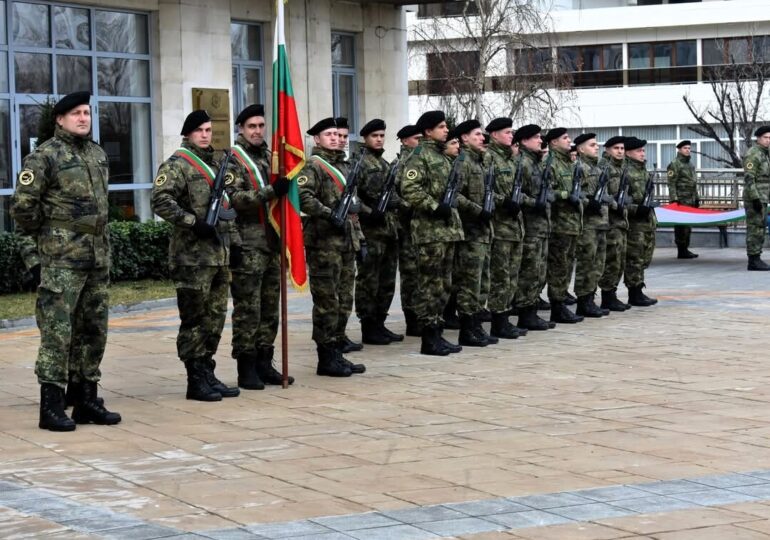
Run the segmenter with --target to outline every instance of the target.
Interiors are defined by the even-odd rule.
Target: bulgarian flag
[[[676,203],[659,207],[655,209],[655,214],[658,221],[658,226],[675,226],[679,225],[695,227],[700,227],[716,226],[745,220],[745,210],[741,208],[729,211],[719,211],[696,208]]]
[[[282,173],[290,179],[294,179],[305,164],[304,144],[295,103],[285,42],[284,21],[284,5],[287,0],[278,0],[273,52],[272,124],[273,128],[271,173],[274,180]],[[270,210],[270,221],[285,246],[291,280],[295,288],[302,290],[307,287],[307,277],[300,209],[299,189],[297,183],[292,181],[287,196],[271,203]],[[285,231],[281,225],[281,206],[285,216]]]

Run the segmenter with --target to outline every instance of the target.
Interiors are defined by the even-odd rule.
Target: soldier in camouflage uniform
[[[624,142],[625,138],[621,136],[614,136],[605,142],[605,154],[597,165],[601,168],[608,167],[607,171],[609,175],[608,193],[613,199],[609,205],[609,223],[610,227],[607,233],[607,242],[604,269],[599,281],[602,299],[600,308],[612,311],[623,312],[632,307],[617,298],[617,289],[623,274],[626,256],[628,223],[626,206],[619,207],[617,203],[622,175],[626,169],[625,161]]]
[[[398,261],[400,297],[406,324],[406,335],[420,337],[421,331],[414,307],[417,284],[417,257],[415,248],[411,240],[410,224],[412,213],[411,207],[401,196],[403,177],[403,165],[417,146],[422,135],[415,125],[406,125],[396,134],[401,143],[401,147],[397,157],[399,164],[397,180],[397,191],[400,196],[400,206],[398,210]]]
[[[110,250],[107,226],[108,206],[108,159],[103,150],[90,139],[91,123],[90,94],[85,91],[64,96],[53,108],[56,125],[54,137],[46,141],[24,159],[11,206],[11,213],[22,233],[28,237],[28,259],[32,265],[31,272],[40,276],[36,313],[41,339],[35,370],[41,389],[39,428],[55,431],[73,431],[77,423],[116,424],[121,421],[121,415],[106,410],[96,394],[107,336]],[[64,390],[70,372],[74,374],[75,406],[71,420],[64,411]]]
[[[354,222],[358,209],[353,208],[341,227],[331,221],[332,214],[344,191],[347,171],[338,149],[339,141],[335,118],[327,118],[320,121],[306,132],[314,138],[313,154],[297,177],[300,193],[301,209],[307,216],[303,226],[303,234],[309,271],[309,281],[313,304],[313,339],[316,343],[318,357],[317,374],[336,377],[347,377],[354,373],[363,373],[366,366],[349,362],[343,355],[346,324],[352,308],[355,273],[355,256],[360,244],[359,229]]]
[[[360,222],[367,246],[367,257],[359,264],[355,288],[355,303],[357,314],[361,322],[362,342],[369,344],[385,345],[405,339],[403,335],[396,334],[384,326],[394,296],[398,259],[398,218],[396,212],[400,205],[400,197],[393,191],[384,212],[377,210],[380,199],[383,195],[390,167],[383,157],[386,124],[382,119],[374,119],[363,126],[359,133],[364,139],[364,152],[358,188],[358,193],[362,203],[371,212],[359,214]]]
[[[691,141],[683,140],[677,144],[677,155],[667,168],[667,173],[669,193],[670,202],[691,206],[698,208],[700,204],[697,187],[695,168],[691,162]],[[675,226],[674,230],[679,259],[697,259],[698,255],[689,251],[691,228],[687,226]]]
[[[181,321],[177,341],[178,356],[185,366],[187,373],[187,399],[202,401],[219,401],[224,397],[239,396],[239,390],[225,385],[213,374],[216,364],[213,358],[217,350],[226,316],[230,278],[228,263],[238,266],[241,262],[230,258],[231,244],[239,243],[234,221],[219,220],[215,226],[208,225],[206,219],[214,181],[220,166],[214,157],[214,149],[210,146],[212,137],[211,120],[206,111],[196,110],[188,115],[183,125],[181,146],[172,156],[161,164],[154,182],[151,201],[153,212],[173,225],[169,250],[169,264],[177,295],[177,303]],[[235,178],[229,172],[225,183],[230,186]],[[236,257],[241,251],[235,250]]]
[[[576,137],[574,141],[578,154],[576,166],[582,167],[583,221],[583,229],[577,241],[574,290],[577,297],[577,314],[588,317],[599,317],[610,314],[609,309],[599,308],[595,303],[595,294],[599,279],[603,272],[606,252],[606,235],[609,228],[607,203],[602,200],[595,200],[601,181],[607,182],[609,176],[605,173],[602,181],[603,170],[598,167],[598,155],[599,147],[594,133],[585,133]]]
[[[458,208],[462,222],[464,240],[456,244],[452,280],[457,293],[457,306],[460,326],[459,345],[483,347],[497,342],[497,338],[493,338],[486,333],[481,324],[482,299],[481,286],[483,272],[492,237],[491,221],[494,209],[484,209],[486,167],[484,163],[483,135],[480,123],[476,120],[469,120],[459,124],[454,131],[460,138],[463,151],[465,155],[459,170],[462,180],[462,187],[458,196]]]
[[[768,271],[770,267],[761,258],[766,231],[767,205],[770,199],[770,126],[761,126],[755,132],[756,142],[749,150],[743,160],[744,174],[744,182],[743,199],[746,216],[746,243],[748,259],[747,269],[751,271]]]
[[[456,242],[463,240],[462,226],[458,212],[451,202],[442,202],[451,169],[450,163],[442,152],[448,132],[444,113],[440,111],[428,111],[420,117],[417,124],[424,136],[405,164],[402,188],[403,196],[414,210],[411,226],[412,239],[418,253],[418,281],[416,310],[419,322],[422,326],[421,354],[444,356],[461,350],[461,346],[452,344],[442,338],[442,314],[451,290],[451,272]]]
[[[645,295],[642,290],[645,286],[644,279],[644,271],[651,263],[655,246],[655,231],[657,222],[653,208],[641,204],[644,198],[648,174],[646,167],[645,150],[646,141],[633,137],[627,137],[624,142],[629,182],[629,195],[631,202],[628,206],[629,223],[627,253],[624,274],[624,280],[629,292],[629,303],[633,306],[650,306],[657,303],[657,299],[651,298]]]
[[[231,265],[231,293],[233,300],[232,327],[232,356],[237,360],[238,386],[245,389],[263,390],[265,384],[282,385],[282,376],[273,366],[274,343],[277,333],[279,321],[280,283],[280,242],[268,219],[269,202],[288,193],[289,181],[285,178],[279,178],[270,185],[270,152],[264,139],[265,129],[264,106],[253,104],[241,111],[236,120],[239,131],[230,161],[230,169],[235,179],[226,189],[237,214],[236,220],[241,244],[230,246],[236,264]],[[289,384],[293,384],[293,377],[289,377]]]
[[[565,302],[575,260],[575,251],[582,226],[582,201],[572,194],[573,174],[574,166],[569,154],[572,140],[564,127],[551,129],[544,138],[549,143],[549,151],[553,156],[551,163],[551,178],[553,183],[555,200],[551,207],[551,220],[552,228],[548,243],[547,277],[548,295],[551,306],[551,321],[557,323],[576,323],[582,321],[584,317],[575,314],[567,308]]]

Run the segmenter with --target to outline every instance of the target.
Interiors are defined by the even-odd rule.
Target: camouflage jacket
[[[541,188],[542,178],[542,172],[539,155],[527,149],[522,147],[516,164],[517,168],[521,160],[522,176],[522,192],[524,196],[524,202],[522,212],[525,224],[524,231],[526,237],[548,238],[550,231],[550,208],[545,213],[535,208],[535,203]]]
[[[192,228],[196,220],[206,220],[212,189],[205,175],[177,153],[175,153],[160,165],[152,190],[151,203],[153,211],[159,216],[174,225],[169,248],[169,261],[171,266],[227,266],[229,261],[229,248],[231,243],[239,243],[235,222],[220,220],[217,225],[218,239],[203,239],[198,237]],[[209,167],[215,176],[220,165],[215,161],[213,148],[200,148],[183,139],[181,147],[191,152]],[[226,181],[229,186],[234,180],[232,173]]]
[[[667,174],[669,194],[670,201],[678,201],[683,204],[690,205],[694,204],[699,201],[695,169],[691,162],[690,156],[683,156],[678,154],[674,160],[667,166]]]
[[[628,210],[629,226],[637,230],[654,231],[657,223],[654,210],[649,213],[647,217],[636,217],[636,211],[644,196],[645,188],[649,174],[646,168],[646,162],[640,162],[627,157],[626,162],[628,167],[629,183],[629,194],[632,201],[628,206]]]
[[[375,150],[367,148],[363,159],[358,188],[358,194],[362,202],[367,208],[372,210],[376,208],[386,182],[389,168],[389,163],[382,157],[383,149]],[[366,238],[387,239],[396,239],[398,234],[398,221],[396,209],[399,203],[399,196],[394,192],[391,197],[390,209],[386,210],[384,223],[375,222],[367,218],[365,214],[361,215],[361,227]],[[355,155],[354,160],[359,158]]]
[[[755,143],[749,150],[743,160],[744,174],[744,201],[760,200],[764,203],[770,202],[769,198],[770,190],[770,150]]]
[[[229,169],[235,180],[227,186],[227,191],[233,206],[237,212],[236,222],[242,246],[246,251],[260,250],[266,252],[277,252],[279,248],[276,235],[268,219],[269,201],[275,199],[275,193],[269,182],[270,174],[270,161],[271,155],[266,143],[259,146],[252,145],[240,134],[235,143],[251,159],[251,163],[247,162],[248,166],[235,155],[230,158]],[[259,172],[258,177],[254,168]]]
[[[504,201],[511,198],[515,180],[516,165],[510,146],[504,146],[492,141],[485,156],[488,165],[490,161],[494,163],[495,185],[495,197],[496,211],[493,218],[494,237],[508,241],[522,241],[524,232],[524,223],[521,211],[514,219],[503,207]]]
[[[481,213],[484,196],[484,179],[486,171],[483,154],[465,145],[466,158],[461,165],[460,172],[462,179],[462,186],[460,192],[462,196],[458,196],[458,208],[462,223],[465,241],[477,242],[485,244],[490,243],[492,238],[492,228],[491,223],[482,223],[479,218]]]
[[[23,232],[32,240],[30,246],[36,244],[41,264],[46,267],[55,267],[77,269],[108,268],[110,263],[109,237],[107,228],[108,214],[108,162],[105,151],[90,139],[76,136],[57,127],[53,138],[46,141],[24,159],[11,205],[11,214]]]
[[[570,203],[569,198],[572,189],[574,165],[570,158],[569,153],[558,149],[552,148],[554,156],[551,162],[552,178],[555,200],[552,205],[551,214],[552,231],[560,234],[575,235],[579,234],[582,228],[582,205],[577,208]]]
[[[459,214],[456,208],[452,208],[449,222],[432,214],[439,205],[446,188],[451,169],[450,161],[442,152],[442,145],[434,140],[422,139],[419,145],[408,158],[404,166],[402,189],[402,196],[411,206],[414,212],[410,224],[412,241],[416,244],[459,241],[465,239]]]
[[[583,177],[581,186],[583,194],[583,208],[586,208],[589,200],[594,197],[599,187],[599,180],[602,170],[598,165],[598,160],[589,156],[581,156],[579,159],[580,164],[583,168]],[[583,219],[583,227],[586,229],[601,230],[605,230],[609,229],[608,208],[604,203],[601,207],[601,214],[597,215],[589,212],[584,212]]]
[[[314,147],[312,151],[312,157],[308,159],[297,177],[302,212],[307,216],[303,221],[303,233],[305,245],[311,248],[334,249],[340,251],[358,250],[358,227],[353,226],[354,215],[349,214],[343,229],[339,229],[332,224],[329,219],[343,192],[344,186],[331,176],[322,160],[333,167],[344,176],[348,173],[346,164],[337,151]]]
[[[624,208],[621,213],[617,211],[617,200],[620,184],[620,180],[625,163],[624,159],[618,160],[606,155],[598,161],[598,166],[602,169],[605,165],[609,165],[608,171],[610,178],[607,191],[609,195],[613,197],[613,201],[609,206],[609,220],[610,228],[628,230],[628,225],[627,208]]]
[[[402,188],[404,172],[404,167],[406,162],[411,155],[414,149],[402,144],[397,157],[399,161],[399,167],[396,182],[396,192],[399,196],[398,220],[399,232],[399,237],[410,234],[410,223],[412,215],[412,209],[408,202],[403,198]]]

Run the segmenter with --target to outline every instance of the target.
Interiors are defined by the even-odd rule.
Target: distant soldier
[[[338,117],[334,119],[337,128],[338,136],[338,149],[344,154],[347,150],[349,153],[349,125],[348,118],[344,117]]]
[[[770,267],[761,258],[766,231],[767,206],[770,193],[770,126],[761,126],[755,132],[756,142],[749,150],[743,160],[744,174],[744,182],[743,199],[746,216],[746,243],[748,259],[747,270],[760,271],[768,271]]]
[[[691,162],[691,140],[682,140],[677,145],[677,154],[675,158],[667,167],[667,174],[669,193],[670,202],[691,206],[696,208],[700,207],[695,168]],[[689,251],[691,228],[687,226],[675,226],[674,230],[679,259],[697,259],[698,255]]]
[[[120,414],[108,411],[97,394],[101,363],[106,345],[108,325],[108,295],[110,256],[108,226],[108,156],[90,137],[92,122],[89,92],[77,92],[64,97],[52,107],[56,125],[54,136],[25,157],[11,205],[11,214],[28,242],[27,251],[37,251],[39,258],[30,270],[39,281],[36,315],[40,336],[40,344],[35,370],[41,389],[39,428],[54,431],[73,431],[77,423],[116,424],[122,420]],[[72,373],[71,383],[74,387],[74,409],[71,420],[64,411],[64,389],[68,382],[68,373]]]
[[[154,182],[151,201],[153,211],[173,226],[169,252],[169,264],[177,295],[177,303],[181,322],[177,340],[177,352],[187,371],[187,399],[202,401],[220,401],[224,397],[237,397],[241,391],[236,387],[228,387],[215,376],[216,363],[214,359],[225,323],[231,275],[227,264],[239,265],[237,260],[231,260],[231,243],[236,245],[238,236],[234,221],[219,220],[213,227],[207,221],[207,213],[215,178],[220,165],[214,158],[214,150],[211,146],[212,134],[212,120],[204,110],[196,110],[188,115],[181,130],[182,140],[180,148],[168,159],[161,164]],[[231,184],[235,179],[230,173],[225,184]]]

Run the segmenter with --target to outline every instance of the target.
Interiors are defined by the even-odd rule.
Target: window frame
[[[266,79],[265,72],[265,23],[260,21],[252,21],[232,19],[230,25],[236,24],[250,26],[257,28],[259,33],[259,47],[261,59],[257,60],[246,60],[231,58],[231,69],[236,71],[235,81],[237,82],[237,87],[234,86],[232,90],[232,102],[233,118],[237,117],[238,113],[251,103],[244,103],[242,86],[243,76],[243,70],[248,69],[255,69],[259,72],[258,99],[257,103],[264,104]]]
[[[352,53],[352,66],[344,65],[334,64],[332,59],[331,71],[332,77],[332,96],[333,114],[335,118],[341,116],[340,103],[339,80],[341,76],[348,77],[352,77],[354,93],[353,91],[352,115],[348,119],[351,140],[355,140],[359,129],[358,120],[359,111],[358,78],[357,67],[358,63],[357,44],[356,33],[332,30],[331,33],[333,44],[333,35],[350,36],[353,42]]]

